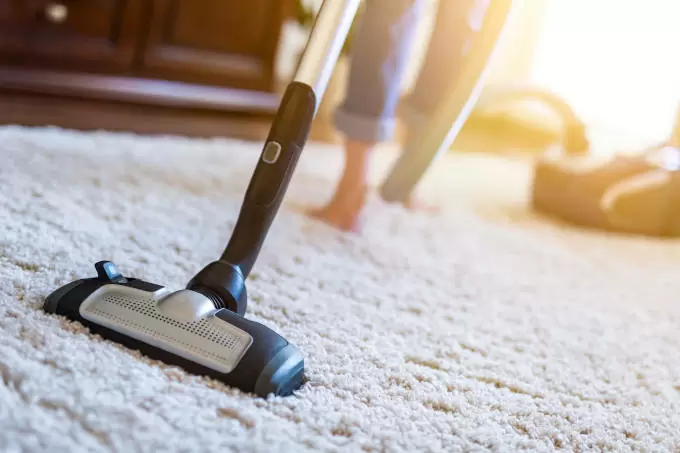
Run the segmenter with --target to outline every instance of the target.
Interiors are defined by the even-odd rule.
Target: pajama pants
[[[334,114],[335,127],[349,139],[368,142],[389,141],[394,133],[398,108],[408,128],[414,130],[425,126],[427,120],[435,111],[442,96],[455,83],[472,36],[481,28],[486,10],[491,0],[439,0],[434,27],[424,61],[412,91],[406,99],[401,99],[401,88],[418,25],[427,6],[427,0],[365,0],[365,7],[352,43],[349,76],[345,98]]]

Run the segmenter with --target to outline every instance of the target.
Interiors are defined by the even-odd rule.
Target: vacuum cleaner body
[[[98,277],[77,280],[60,288],[47,297],[44,309],[48,312],[58,314],[80,322],[89,328],[91,332],[140,352],[153,359],[181,367],[190,372],[215,378],[231,386],[260,395],[288,395],[301,385],[304,372],[304,360],[299,350],[276,332],[229,309],[216,307],[214,302],[204,294],[188,289],[173,292],[160,285],[133,278],[123,277],[112,262],[100,262],[95,265]]]
[[[531,188],[531,208],[537,212],[578,226],[613,232],[659,237],[680,237],[680,180],[678,150],[672,146],[660,145],[644,152],[640,155],[617,155],[600,162],[562,156],[557,159],[547,155],[538,161],[535,168]]]

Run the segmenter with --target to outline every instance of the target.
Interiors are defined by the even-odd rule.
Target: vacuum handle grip
[[[239,267],[245,278],[249,274],[284,197],[302,151],[309,135],[316,108],[316,97],[312,88],[305,83],[294,81],[289,84],[283,97],[247,190],[233,233],[221,259]]]
[[[250,206],[262,208],[270,207],[276,210],[286,192],[288,184],[309,134],[316,106],[315,96],[312,88],[305,84],[298,82],[292,82],[287,88],[269,133],[245,196],[243,207]]]

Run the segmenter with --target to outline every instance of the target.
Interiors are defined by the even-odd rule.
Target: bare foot
[[[429,204],[424,201],[420,198],[412,195],[405,201],[401,204],[407,209],[415,211],[419,211],[433,213],[439,212],[439,206],[433,204]]]
[[[323,208],[312,210],[308,214],[313,217],[344,231],[358,232],[360,228],[360,215],[365,202],[368,184],[368,169],[370,153],[375,143],[349,140],[346,144],[345,151],[345,166],[341,177],[332,200]]]
[[[360,232],[360,215],[365,202],[366,194],[366,188],[360,187],[344,188],[342,182],[332,200],[327,205],[320,208],[314,209],[308,212],[311,217],[315,218],[343,231]]]

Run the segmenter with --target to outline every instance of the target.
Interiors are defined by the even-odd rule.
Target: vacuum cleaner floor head
[[[263,396],[270,394],[287,395],[300,386],[303,378],[304,360],[298,349],[272,330],[225,308],[217,308],[212,300],[203,294],[188,289],[172,292],[161,286],[137,279],[122,277],[113,263],[100,261],[96,266],[100,272],[96,278],[77,280],[55,291],[48,297],[44,307],[48,312],[64,315],[89,327],[91,331],[142,352],[149,357],[182,367],[192,372],[213,377],[226,383]],[[110,272],[101,272],[105,265]]]

